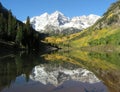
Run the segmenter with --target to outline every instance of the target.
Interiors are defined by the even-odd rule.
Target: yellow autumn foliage
[[[56,54],[50,54],[44,55],[45,60],[51,61],[55,62],[54,61],[60,60],[66,62],[67,62],[81,66],[83,65],[73,59],[67,57],[59,54],[54,53]]]

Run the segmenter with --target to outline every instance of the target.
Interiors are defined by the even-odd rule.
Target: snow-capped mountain
[[[62,12],[57,11],[51,14],[45,13],[39,16],[36,16],[30,19],[30,21],[34,29],[38,31],[43,31],[44,33],[47,29],[47,31],[55,30],[53,31],[57,30],[61,31],[60,32],[64,30],[64,29],[68,29],[72,28],[81,30],[86,28],[94,24],[100,17],[101,16],[93,15],[93,14],[86,16],[85,15],[83,16],[74,17],[70,19],[69,17],[64,16],[64,14],[60,13]]]
[[[77,17],[73,17],[70,22],[65,24],[64,27],[72,27],[80,29],[83,29],[88,27],[94,24],[100,17],[101,16],[91,14],[87,16],[85,16],[85,15]]]

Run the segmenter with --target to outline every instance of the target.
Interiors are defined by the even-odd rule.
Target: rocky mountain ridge
[[[32,17],[30,20],[31,23],[34,29],[40,32],[48,32],[53,31],[58,32],[62,32],[67,29],[69,30],[71,29],[75,31],[76,30],[78,31],[79,29],[79,31],[88,27],[94,24],[100,17],[100,16],[92,14],[91,14],[87,16],[83,15],[84,16],[79,16],[71,18],[65,16],[65,15],[58,11],[55,12],[51,14],[45,13],[39,16]]]

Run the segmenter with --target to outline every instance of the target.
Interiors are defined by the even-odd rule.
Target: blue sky
[[[11,10],[15,16],[19,19],[23,21],[24,20],[25,20],[27,16],[30,16],[31,17],[40,15],[46,12],[51,13],[52,13],[57,10],[58,11],[62,12],[65,16],[69,17],[85,15],[94,14],[99,15],[101,16],[108,8],[112,3],[118,1],[116,0],[0,0],[3,5],[8,9],[12,9]]]

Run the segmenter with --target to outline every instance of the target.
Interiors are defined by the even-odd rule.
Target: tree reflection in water
[[[104,73],[105,71],[101,66],[97,66],[99,65],[95,63],[97,62],[90,63],[89,61],[91,60],[95,60],[96,57],[96,61],[98,57],[97,57],[91,53],[85,54],[83,52],[81,57],[81,52],[76,54],[73,54],[73,52],[68,52],[70,53],[66,55],[65,53],[55,53],[44,55],[33,54],[29,55],[25,53],[14,53],[6,55],[0,55],[0,88],[1,92],[95,92],[108,92],[107,88],[106,86],[108,81],[105,81],[106,80],[110,78],[112,78],[107,75],[110,75],[111,73],[110,72]],[[91,72],[93,72],[98,76],[96,77],[93,73]],[[110,92],[114,92],[114,90],[110,90]],[[85,68],[89,69],[91,71],[86,70]],[[98,77],[102,80],[101,81],[100,81],[97,77]],[[101,82],[102,81],[104,81],[104,83],[104,84]],[[103,59],[99,57],[99,59],[101,59],[102,60]],[[106,57],[109,57],[107,54]],[[93,65],[96,64],[96,67]],[[87,61],[86,63],[85,58]],[[112,60],[111,63],[113,64]],[[78,54],[79,58],[77,56]],[[89,60],[87,60],[88,57]],[[82,58],[84,57],[85,59]],[[100,71],[97,70],[102,70]],[[114,79],[114,77],[112,74],[113,77]]]

